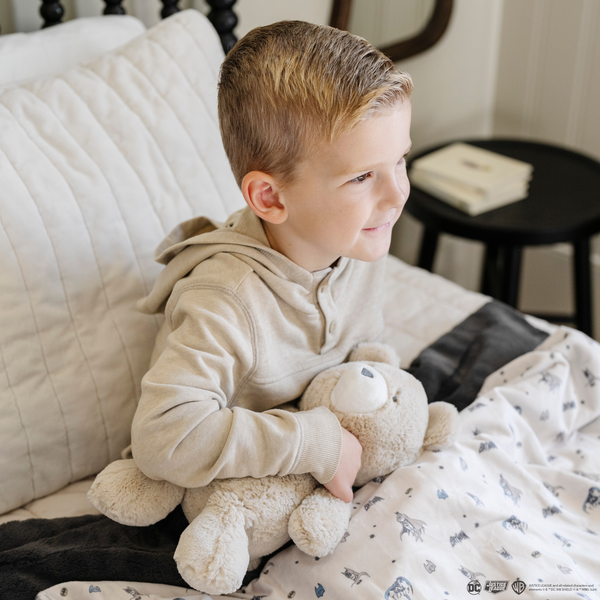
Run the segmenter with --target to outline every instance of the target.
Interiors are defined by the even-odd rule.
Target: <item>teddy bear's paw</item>
[[[144,475],[131,458],[127,460],[118,460],[108,465],[96,478],[87,495],[88,500],[102,513],[118,523],[135,526],[146,526],[156,523],[164,518],[182,501],[184,489],[165,481],[159,481],[153,480]]]
[[[178,570],[185,581],[193,588],[208,594],[225,594],[235,592],[241,585],[249,564],[248,539],[245,529],[245,520],[243,511],[237,503],[229,502],[228,494],[217,494],[213,495],[205,508],[183,532],[174,555]],[[215,502],[213,496],[219,496]]]
[[[453,445],[457,440],[459,432],[459,423],[458,412],[455,406],[443,401],[429,403],[429,422],[423,443],[423,447],[427,450],[438,451]]]
[[[347,529],[350,517],[351,505],[335,497],[324,488],[318,488],[315,492],[303,500],[299,507],[295,509],[290,518],[288,526],[290,537],[299,548],[308,555],[322,557],[333,552]]]

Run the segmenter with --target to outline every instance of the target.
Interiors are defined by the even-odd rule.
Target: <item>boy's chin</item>
[[[372,249],[366,250],[359,252],[355,253],[347,258],[353,258],[360,261],[365,262],[373,262],[385,256],[389,253],[390,243],[388,243],[376,249]]]

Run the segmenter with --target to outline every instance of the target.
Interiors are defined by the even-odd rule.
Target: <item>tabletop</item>
[[[487,243],[519,245],[538,245],[577,241],[600,232],[600,163],[592,158],[568,149],[542,143],[519,140],[495,139],[491,140],[465,140],[466,143],[530,163],[535,166],[527,198],[477,216],[471,216],[413,186],[406,208],[409,213],[432,229],[466,238],[483,241]],[[445,146],[445,144],[420,153],[412,160]]]

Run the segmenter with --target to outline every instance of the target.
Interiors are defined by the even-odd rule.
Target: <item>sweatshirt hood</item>
[[[136,306],[142,313],[153,314],[162,311],[177,282],[188,275],[197,265],[219,253],[230,253],[250,265],[264,279],[269,280],[271,286],[278,281],[290,281],[300,285],[309,291],[323,278],[324,272],[310,273],[280,253],[271,248],[261,221],[248,207],[232,214],[225,223],[220,222],[204,217],[195,217],[176,226],[159,245],[154,254],[154,259],[165,266],[149,295],[139,301]]]

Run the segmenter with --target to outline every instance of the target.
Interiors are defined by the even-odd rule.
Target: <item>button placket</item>
[[[318,300],[325,320],[324,325],[325,330],[324,343],[321,349],[322,353],[329,351],[335,344],[336,340],[335,333],[338,327],[336,317],[336,308],[331,293],[331,287],[328,282],[323,282],[318,291]]]

